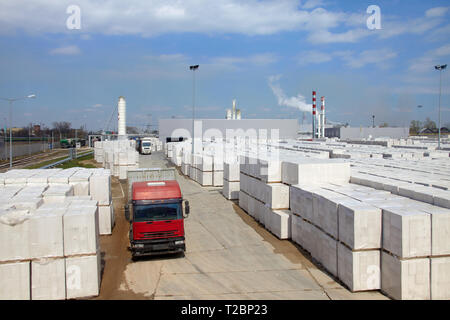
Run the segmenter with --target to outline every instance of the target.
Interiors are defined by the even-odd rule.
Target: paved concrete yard
[[[128,291],[131,298],[178,299],[351,299],[388,299],[378,292],[370,292],[353,294],[332,279],[307,259],[298,248],[289,241],[281,241],[260,226],[236,205],[222,196],[219,188],[203,188],[198,184],[177,173],[177,179],[181,187],[184,198],[190,201],[191,211],[190,215],[185,221],[187,251],[184,256],[164,256],[146,259],[135,262],[128,261],[123,276],[116,275],[122,279],[118,289],[124,294],[117,294],[119,298]],[[141,167],[164,167],[168,165],[162,153],[155,153],[150,156],[141,156]]]

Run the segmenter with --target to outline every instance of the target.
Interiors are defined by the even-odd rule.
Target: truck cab
[[[143,139],[141,142],[140,147],[140,153],[143,154],[151,154],[152,148],[152,144],[151,140],[147,139]]]
[[[130,248],[133,258],[140,256],[145,256],[158,254],[184,252],[186,247],[185,244],[183,202],[180,188],[176,180],[168,180],[166,181],[154,181],[134,182],[132,186],[132,195],[131,208],[129,205],[125,207],[125,213],[127,220],[131,222],[130,231]],[[189,202],[185,201],[184,212],[187,216],[189,213]]]

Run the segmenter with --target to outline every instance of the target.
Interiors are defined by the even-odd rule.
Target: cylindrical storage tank
[[[239,109],[237,109],[236,114],[236,119],[240,120],[241,118],[241,110]]]
[[[232,118],[232,113],[231,109],[227,109],[226,112],[226,119],[229,120]]]
[[[118,135],[121,136],[125,136],[126,134],[126,102],[124,97],[122,96],[119,97],[118,106]]]

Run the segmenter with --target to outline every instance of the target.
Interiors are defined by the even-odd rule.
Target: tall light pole
[[[0,97],[1,100],[5,100],[9,102],[9,107],[10,105],[9,112],[10,132],[10,168],[12,168],[12,105],[14,101],[23,100],[29,98],[34,98],[37,96],[34,94],[32,94],[27,96],[18,98],[2,98]]]
[[[195,110],[195,69],[196,71],[199,67],[199,65],[191,65],[189,69],[193,71],[193,98],[192,123],[192,154],[194,154],[194,128]]]
[[[439,97],[439,107],[438,126],[438,150],[440,150],[441,132],[441,93],[442,75],[442,70],[446,69],[447,65],[447,64],[443,65],[439,65],[435,66],[435,69],[440,71],[440,78]]]

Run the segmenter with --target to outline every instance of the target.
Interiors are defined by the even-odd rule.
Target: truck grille
[[[170,230],[168,231],[147,232],[143,232],[139,234],[144,238],[148,239],[163,238],[172,237],[177,236],[177,230]]]

